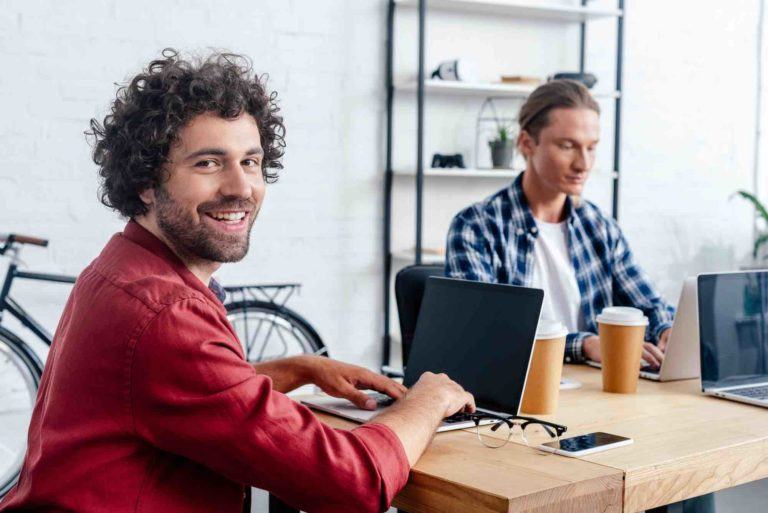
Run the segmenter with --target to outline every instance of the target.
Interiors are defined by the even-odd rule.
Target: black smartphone
[[[539,446],[541,450],[567,456],[576,457],[594,453],[634,443],[631,438],[624,437],[603,432],[594,432],[592,433],[572,437],[559,440],[560,441],[546,443]]]

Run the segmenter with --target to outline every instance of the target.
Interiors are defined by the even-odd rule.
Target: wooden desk
[[[596,512],[617,513],[622,511],[623,474],[620,470],[589,462],[552,455],[547,455],[523,445],[510,444],[498,449],[489,449],[480,444],[474,431],[455,431],[436,435],[431,445],[412,470],[407,486],[395,499],[394,506],[410,513],[524,512],[551,513],[591,513]],[[317,414],[327,423],[335,427],[348,428],[355,425],[329,415]]]
[[[641,380],[636,396],[602,393],[600,371],[585,366],[566,365],[564,376],[583,382],[582,389],[562,391],[557,415],[541,417],[569,426],[568,435],[602,431],[633,437],[632,445],[577,459],[541,454],[518,441],[500,449],[487,449],[479,443],[473,430],[437,434],[430,447],[413,469],[408,484],[395,500],[395,506],[410,513],[465,512],[624,512],[631,513],[768,477],[768,411],[759,407],[736,403],[700,395],[698,380],[659,383]],[[337,427],[353,427],[351,423],[326,415],[319,415],[328,423]]]
[[[583,382],[582,389],[561,391],[559,412],[555,415],[541,417],[569,426],[567,436],[597,431],[603,431],[634,438],[632,445],[584,457],[582,460],[622,471],[625,477],[623,499],[625,512],[635,512],[768,477],[768,411],[762,408],[700,395],[698,379],[664,383],[641,380],[637,395],[610,394],[602,392],[600,371],[585,366],[567,365],[564,370],[564,376]]]

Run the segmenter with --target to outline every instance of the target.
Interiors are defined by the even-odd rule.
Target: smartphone
[[[563,439],[556,442],[551,442],[540,445],[539,449],[545,451],[571,457],[577,457],[599,452],[633,443],[633,439],[602,432],[591,433]]]

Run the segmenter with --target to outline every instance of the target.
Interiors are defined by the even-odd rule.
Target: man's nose
[[[252,197],[252,186],[243,168],[238,164],[228,165],[225,171],[220,187],[220,192],[223,197],[236,197],[245,199]]]
[[[573,163],[573,168],[578,171],[588,171],[591,167],[591,156],[588,149],[582,148],[578,153]]]

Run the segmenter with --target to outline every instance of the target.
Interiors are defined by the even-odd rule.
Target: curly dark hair
[[[212,112],[228,119],[235,118],[245,112],[253,116],[258,124],[264,155],[262,165],[265,181],[270,184],[277,180],[285,145],[283,118],[278,115],[277,92],[266,93],[266,77],[252,74],[252,63],[246,56],[228,53],[218,53],[192,61],[182,59],[176,50],[167,48],[162,51],[162,58],[152,61],[147,68],[118,90],[110,112],[101,123],[92,118],[86,135],[93,139],[93,160],[99,167],[101,203],[129,217],[145,214],[148,208],[139,197],[140,192],[160,185],[170,149],[177,140],[179,131],[197,115]]]

